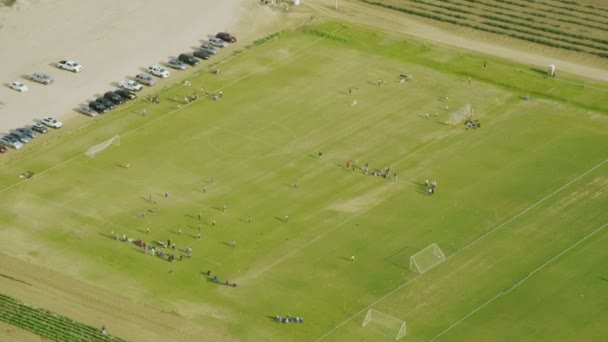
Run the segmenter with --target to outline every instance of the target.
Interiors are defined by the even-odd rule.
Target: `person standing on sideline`
[[[167,192],[165,192],[164,195],[165,198],[168,198],[169,197],[169,193]]]
[[[289,217],[287,216],[289,215],[285,215],[284,220],[286,222],[288,222]]]
[[[201,235],[200,231],[197,235],[197,239],[200,240],[201,239]]]
[[[352,261],[350,262],[354,262],[355,261],[355,257],[356,256],[352,255],[350,260]]]
[[[234,249],[236,245],[236,241],[234,239],[232,242],[232,246]]]
[[[198,214],[198,219],[200,222],[202,218],[202,214],[200,211]]]
[[[216,222],[214,219],[212,222],[212,226],[215,227],[216,223]]]
[[[425,181],[425,187],[428,187],[429,185],[429,181],[427,178]]]

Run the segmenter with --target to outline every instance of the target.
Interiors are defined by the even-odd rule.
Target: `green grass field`
[[[286,33],[225,60],[220,76],[202,72],[189,79],[193,85],[175,84],[161,91],[159,106],[139,102],[97,119],[73,131],[57,133],[0,165],[2,251],[49,267],[175,313],[244,341],[387,341],[392,339],[360,326],[369,307],[407,321],[407,341],[507,341],[606,340],[608,307],[606,251],[608,214],[608,103],[600,85],[561,75],[559,79],[545,78],[534,69],[378,33],[330,23]],[[145,240],[174,240],[178,248],[193,247],[192,258],[172,263],[143,253],[136,245],[110,240],[110,231]],[[436,242],[448,259],[422,276],[409,270],[409,256]],[[470,102],[482,127],[474,130],[444,124],[451,112]],[[181,98],[201,89],[225,93],[218,103],[204,98],[180,108],[172,98]],[[89,147],[120,133],[120,147],[111,146],[91,160],[81,154]],[[396,181],[365,175],[359,168],[368,162],[371,169],[388,167],[399,175]],[[237,288],[216,285],[201,273],[210,269],[223,279],[239,283]],[[276,324],[273,315],[304,316],[305,324]],[[438,181],[437,193],[429,197],[422,184],[427,179]],[[38,173],[33,179],[23,181],[16,176],[28,169]],[[202,215],[202,240],[196,240],[199,211]],[[413,74],[414,81],[399,83],[399,74]],[[145,201],[151,193],[157,205]],[[356,166],[354,171],[344,165],[348,161]],[[139,215],[154,207],[158,212]]]

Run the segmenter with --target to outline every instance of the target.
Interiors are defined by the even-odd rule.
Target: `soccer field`
[[[370,308],[407,322],[407,341],[508,341],[605,340],[608,336],[607,251],[608,197],[608,101],[600,85],[569,78],[547,79],[533,69],[376,32],[328,23],[286,32],[234,55],[220,64],[220,76],[203,70],[187,80],[192,84],[174,84],[158,92],[162,103],[155,105],[140,101],[69,132],[62,132],[0,165],[3,252],[44,266],[176,314],[238,341],[390,341],[398,334],[360,326]],[[175,241],[177,256],[190,246],[193,256],[172,262],[145,254],[134,244],[110,239],[111,232],[146,241]],[[445,261],[422,275],[410,270],[410,256],[435,242],[447,257]],[[482,127],[475,129],[446,124],[450,114],[470,103]],[[91,159],[82,155],[89,147],[119,134],[121,146],[111,146]],[[304,324],[275,322],[274,315],[303,316]],[[220,286],[202,273],[208,270],[238,287]],[[391,168],[388,179],[363,173],[366,163],[371,171]],[[438,182],[432,197],[423,183],[426,179]],[[205,97],[205,91],[224,94],[218,102]],[[37,175],[25,181],[16,176],[29,169]],[[182,99],[196,91],[200,99],[186,104]],[[412,74],[413,80],[401,82],[400,74]]]

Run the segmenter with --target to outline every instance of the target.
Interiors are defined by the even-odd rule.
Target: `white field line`
[[[495,227],[481,236],[461,248],[451,255],[447,256],[444,262],[450,259],[458,254],[502,227],[530,210],[554,195],[576,181],[608,162],[608,159],[606,159],[575,178],[545,197],[530,206],[501,224]],[[423,275],[424,274],[419,274],[378,299],[351,316],[328,331],[323,335],[316,339],[315,342],[322,340],[343,325],[347,323],[357,316],[364,312],[401,289],[410,283]]]
[[[221,90],[229,87],[251,76],[267,69],[271,66],[290,58],[294,55],[303,50],[306,49],[324,39],[324,37],[320,37],[290,54],[281,58],[279,58],[255,71],[251,72],[236,80],[225,85],[217,90]],[[32,179],[24,180],[4,188],[0,190],[1,193],[16,187],[26,182],[34,180],[47,173],[73,161],[83,155],[79,154],[56,165],[40,172]],[[167,113],[141,125],[127,132],[119,135],[125,136],[168,116],[178,111],[180,108],[167,112]],[[329,33],[333,33],[344,27],[340,25]],[[87,124],[84,126],[88,126],[91,124]],[[181,107],[188,106],[186,105]]]
[[[516,283],[508,289],[499,293],[495,296],[476,308],[466,315],[454,323],[437,335],[427,342],[432,342],[443,335],[450,330],[458,325],[466,319],[501,296],[504,296],[527,280],[533,275],[566,253],[597,233],[604,229],[608,224],[608,222],[594,231],[550,259],[549,260],[532,271],[525,277]]]

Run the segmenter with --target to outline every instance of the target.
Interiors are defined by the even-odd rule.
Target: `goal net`
[[[470,117],[472,113],[472,108],[470,104],[466,104],[465,106],[454,112],[450,114],[449,123],[449,124],[454,125],[456,125],[462,122],[466,119]]]
[[[406,336],[406,325],[405,321],[399,319],[370,308],[367,313],[362,324],[363,327],[391,338],[395,340],[398,340]]]
[[[96,154],[104,150],[111,145],[120,146],[120,138],[118,134],[110,139],[107,140],[99,144],[93,146],[89,148],[87,152],[85,152],[85,155],[90,158],[94,158]]]
[[[410,270],[420,273],[424,273],[441,263],[445,260],[445,256],[437,244],[434,243],[419,252],[415,254],[410,257]]]

